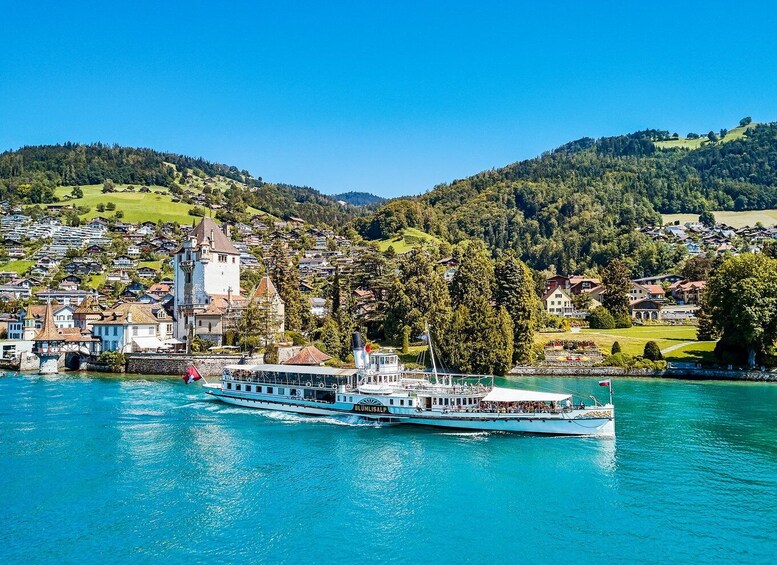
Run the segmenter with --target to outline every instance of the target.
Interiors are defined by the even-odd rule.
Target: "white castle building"
[[[175,317],[174,336],[179,339],[185,339],[191,335],[201,335],[220,342],[225,329],[223,322],[218,328],[214,328],[212,319],[208,321],[207,331],[202,327],[203,319],[197,320],[198,315],[212,318],[215,308],[228,315],[233,307],[240,309],[244,301],[240,294],[240,254],[229,238],[211,218],[205,217],[190,233],[180,249],[176,252],[174,262],[174,307]]]

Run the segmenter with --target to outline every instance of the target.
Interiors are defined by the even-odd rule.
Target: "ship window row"
[[[395,399],[389,399],[389,405],[409,406],[413,406],[413,400],[408,398],[409,399],[397,399],[399,404],[395,403]],[[343,402],[349,402],[353,403],[353,396],[338,395],[337,400]]]
[[[473,405],[478,404],[479,399],[475,398],[465,398],[457,397],[455,398],[433,398],[433,404],[437,405],[446,406],[450,406]]]
[[[225,387],[229,390],[270,394],[285,395],[287,394],[287,389],[278,387],[278,388],[267,386],[263,387],[259,385],[254,386],[246,384],[247,385],[242,385],[239,383],[235,383],[233,388],[233,383],[227,382]],[[292,388],[288,390],[288,395],[293,396],[298,396],[298,389]]]

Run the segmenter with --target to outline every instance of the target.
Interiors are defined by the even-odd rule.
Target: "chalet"
[[[137,272],[138,276],[142,278],[151,278],[155,277],[158,271],[152,268],[148,267],[140,267]]]
[[[570,286],[570,277],[565,276],[561,275],[554,275],[553,277],[549,277],[546,281],[546,293],[555,289],[560,288],[565,290],[569,290]]]
[[[560,316],[572,316],[575,311],[570,293],[563,286],[556,286],[546,291],[542,298],[542,302],[544,309],[548,314]],[[567,283],[569,278],[563,277]],[[553,281],[557,283],[563,281]]]
[[[75,275],[68,275],[62,279],[62,282],[67,282],[72,283],[76,285],[76,287],[80,286],[83,282],[83,278]]]
[[[113,259],[112,263],[114,267],[119,268],[132,268],[136,266],[137,262],[130,257],[125,255],[121,255]]]
[[[630,302],[646,299],[661,300],[665,300],[665,291],[661,285],[649,284],[640,284],[632,280],[629,295]]]
[[[85,253],[91,255],[101,255],[105,254],[106,250],[102,247],[98,245],[90,245],[85,249]]]
[[[584,292],[589,292],[594,288],[600,286],[600,280],[596,278],[591,278],[575,276],[569,277],[570,292],[574,295],[578,295]]]
[[[699,300],[702,293],[706,287],[706,281],[681,281],[670,286],[670,291],[673,297],[681,304],[699,304]]]

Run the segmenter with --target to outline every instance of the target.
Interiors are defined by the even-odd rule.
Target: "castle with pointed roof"
[[[197,321],[197,315],[205,313],[213,302],[226,302],[227,308],[243,299],[240,294],[240,253],[221,228],[210,217],[204,217],[197,226],[193,228],[174,257],[174,297],[175,337],[181,340],[197,333],[198,322],[200,329],[202,320]],[[213,320],[209,320],[211,329],[213,331]]]

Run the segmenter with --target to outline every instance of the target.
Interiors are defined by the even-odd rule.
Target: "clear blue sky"
[[[758,121],[777,121],[777,7],[773,2],[487,2],[359,1],[299,2],[124,2],[40,3],[0,0],[0,149],[67,141],[116,143],[172,151],[235,165],[267,180],[313,186],[327,193],[358,189],[387,196],[420,193],[438,184],[520,160],[579,137],[609,135],[653,127],[686,133],[734,126],[744,114]]]

